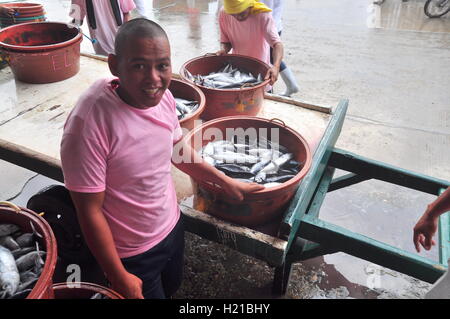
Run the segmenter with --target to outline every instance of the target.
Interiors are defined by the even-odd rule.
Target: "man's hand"
[[[219,56],[223,56],[228,54],[227,53],[226,50],[222,49],[218,51],[214,54],[216,55]]]
[[[275,66],[272,66],[268,71],[264,79],[265,80],[270,79],[270,85],[272,85],[277,81],[279,73],[279,68]]]
[[[2,6],[0,6],[0,16],[4,16],[13,17],[15,13],[15,10],[14,9]]]
[[[437,244],[433,238],[437,230],[438,224],[438,218],[431,218],[426,214],[424,214],[415,225],[414,230],[413,241],[417,252],[420,252],[420,245],[422,245],[426,250],[430,250],[433,245]]]
[[[142,286],[143,284],[141,279],[134,275],[130,273],[126,273],[116,278],[108,278],[111,282],[113,290],[117,292],[127,299],[144,299],[142,292]]]
[[[220,46],[220,50],[215,53],[218,56],[222,56],[226,55],[232,50],[232,46],[231,43],[227,42],[221,42]]]
[[[238,181],[232,178],[227,178],[225,184],[221,185],[224,189],[228,196],[234,200],[241,201],[243,200],[246,194],[255,192],[261,190],[265,189],[266,188],[262,185],[255,183],[247,183]]]

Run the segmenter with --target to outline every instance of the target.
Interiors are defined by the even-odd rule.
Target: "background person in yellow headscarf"
[[[255,0],[223,0],[224,5],[219,14],[219,21],[221,49],[215,54],[222,55],[230,53],[239,54],[254,57],[272,66],[264,78],[269,79],[272,86],[278,78],[280,65],[283,57],[283,45],[277,31],[275,23],[271,14],[271,9],[264,4]],[[270,47],[273,47],[273,66],[270,62]]]

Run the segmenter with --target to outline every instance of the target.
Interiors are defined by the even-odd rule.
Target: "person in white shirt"
[[[148,1],[153,1],[151,0],[133,0],[136,6],[136,9],[140,16],[141,15],[142,17],[146,17],[146,6],[145,2]]]
[[[297,82],[295,77],[290,68],[286,65],[283,60],[280,65],[280,74],[286,86],[286,91],[280,94],[281,95],[290,97],[293,94],[297,93],[299,90]],[[261,0],[259,1],[265,3],[268,7],[272,9],[272,16],[275,21],[278,33],[281,36],[283,26],[282,25],[282,12],[283,0]],[[271,51],[271,59],[272,57],[272,49]]]

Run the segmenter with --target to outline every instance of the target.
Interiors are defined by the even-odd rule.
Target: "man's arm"
[[[272,85],[276,82],[278,78],[280,65],[284,54],[284,47],[282,43],[283,42],[277,42],[273,47],[273,65],[268,71],[265,77],[265,79],[270,79],[270,84]]]
[[[243,183],[227,176],[215,168],[204,161],[198,153],[194,150],[183,140],[176,144],[174,155],[172,159],[173,164],[180,170],[194,178],[194,179],[206,181],[216,184],[223,188],[230,198],[240,201],[244,199],[245,194],[264,189],[265,186],[254,183]],[[175,156],[180,155],[177,150],[182,150],[181,154],[183,161],[181,161]]]
[[[130,20],[131,19],[131,15],[130,12],[126,12],[128,13],[124,13],[124,23]]]
[[[115,247],[111,231],[102,211],[102,207],[104,198],[104,192],[96,193],[80,193],[71,191],[70,193],[75,205],[80,226],[87,244],[102,269],[105,273],[107,278],[112,284],[112,289],[123,295],[125,298],[142,299],[142,281],[137,277],[127,272],[122,263]]]
[[[2,16],[13,17],[15,13],[15,10],[11,8],[9,8],[5,6],[0,5],[0,16]]]
[[[220,45],[221,49],[215,53],[217,54],[215,55],[225,55],[229,53],[231,51],[232,47],[231,43],[227,42],[221,42]]]
[[[440,195],[435,201],[428,205],[427,209],[415,226],[414,229],[413,241],[417,251],[420,252],[420,245],[422,245],[426,250],[430,250],[435,243],[433,237],[437,230],[438,224],[438,220],[439,216],[446,212],[450,211],[450,187],[445,192]]]

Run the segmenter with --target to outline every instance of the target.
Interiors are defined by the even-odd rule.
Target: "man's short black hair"
[[[120,26],[115,39],[115,54],[120,55],[128,40],[134,36],[147,38],[152,38],[163,37],[168,40],[168,36],[162,27],[158,24],[153,21],[149,20],[145,18],[137,18],[129,21]]]

